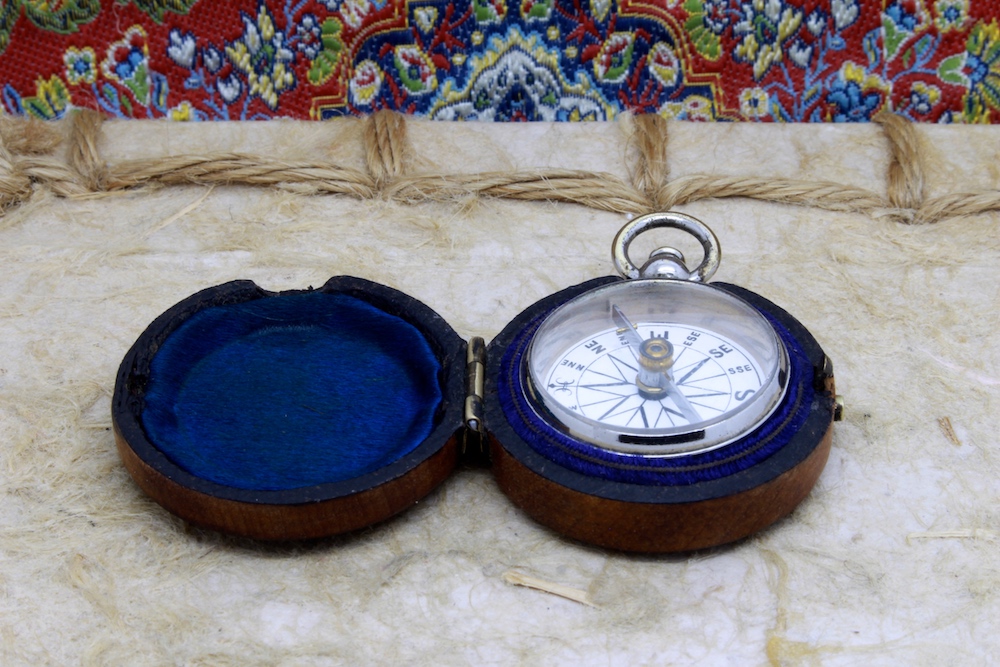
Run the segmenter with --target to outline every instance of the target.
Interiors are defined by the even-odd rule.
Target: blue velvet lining
[[[681,486],[729,476],[759,463],[781,449],[804,424],[810,412],[814,394],[812,383],[812,367],[803,349],[790,332],[767,314],[763,314],[775,328],[789,353],[789,377],[786,395],[778,409],[764,424],[740,440],[712,451],[670,458],[654,458],[610,451],[576,439],[548,425],[529,404],[524,386],[523,360],[534,333],[549,313],[545,312],[528,324],[505,351],[498,380],[498,390],[500,405],[514,431],[539,454],[571,470],[593,477],[635,484]]]
[[[440,364],[423,335],[412,325],[352,296],[315,291],[202,309],[169,335],[152,360],[141,420],[150,441],[174,463],[195,476],[223,485],[250,490],[286,490],[351,479],[380,468],[411,452],[430,434],[442,394],[439,382]]]

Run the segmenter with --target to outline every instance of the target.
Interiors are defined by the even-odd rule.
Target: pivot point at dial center
[[[640,347],[639,363],[645,369],[655,372],[662,372],[667,370],[673,365],[673,345],[663,338],[655,337],[643,341]]]

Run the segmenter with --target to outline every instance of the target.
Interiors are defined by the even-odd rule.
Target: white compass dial
[[[765,373],[739,344],[700,328],[659,323],[637,323],[634,328],[643,340],[664,339],[672,348],[672,363],[666,373],[679,395],[670,390],[660,396],[643,393],[637,380],[641,369],[640,353],[619,328],[611,328],[590,336],[571,347],[552,365],[544,382],[548,395],[562,406],[586,418],[609,426],[659,430],[674,427],[690,427],[713,419],[734,409],[759,392]]]
[[[786,352],[771,324],[751,305],[720,289],[683,280],[653,279],[615,282],[585,293],[555,309],[538,329],[532,341],[526,366],[532,393],[543,419],[554,418],[559,428],[570,435],[611,450],[654,456],[673,456],[714,449],[746,435],[774,412],[784,394],[788,361]]]

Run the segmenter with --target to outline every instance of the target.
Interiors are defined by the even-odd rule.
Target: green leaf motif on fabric
[[[44,30],[66,34],[78,31],[80,25],[90,22],[97,17],[101,10],[100,0],[69,0],[65,2],[55,3],[45,0],[20,0],[27,18],[38,27]]]
[[[933,47],[933,40],[930,35],[925,35],[919,39],[913,48],[915,53],[918,58],[924,58]]]
[[[110,104],[114,108],[118,108],[120,105],[120,101],[118,93],[114,86],[106,82],[102,87],[101,90],[103,96]]]
[[[499,23],[506,17],[507,11],[506,0],[473,0],[473,4],[476,21],[479,23]]]
[[[125,86],[133,93],[137,101],[144,105],[149,104],[149,95],[150,85],[148,69],[145,63],[137,66],[133,77],[124,81]]]
[[[132,0],[132,4],[148,15],[157,23],[162,23],[165,13],[170,12],[178,14],[187,14],[198,0]]]
[[[415,45],[405,45],[396,47],[394,55],[395,64],[401,81],[410,94],[418,95],[427,93],[437,88],[436,69],[432,61]]]
[[[132,115],[133,111],[133,107],[131,102],[127,96],[121,97],[122,105],[127,115]]]
[[[686,0],[683,6],[689,17],[684,24],[684,28],[691,38],[698,53],[707,59],[713,61],[718,59],[721,54],[721,42],[719,36],[706,27],[704,12],[704,0]]]
[[[553,0],[522,0],[521,5],[521,16],[526,20],[548,20],[552,12]]]
[[[53,75],[49,80],[39,79],[36,84],[36,96],[24,98],[23,103],[24,110],[30,115],[41,120],[54,120],[63,116],[69,104],[70,98],[69,92],[61,79]]]
[[[884,43],[886,60],[893,60],[901,45],[910,35],[906,32],[898,29],[895,23],[890,17],[883,15],[883,23]]]
[[[67,34],[78,32],[81,26],[94,20],[101,12],[101,0],[64,0],[60,3],[49,0],[0,0],[0,55],[5,51],[9,43],[11,33],[23,10],[26,17],[37,27],[46,31]],[[161,24],[166,11],[185,15],[199,0],[125,0],[124,4],[130,1],[155,21]]]
[[[309,69],[307,77],[311,84],[320,85],[326,82],[333,76],[344,49],[340,36],[342,25],[338,19],[328,17],[321,25],[321,39],[323,47]]]
[[[20,17],[22,8],[25,14],[32,23],[43,30],[66,34],[78,31],[80,25],[90,22],[97,17],[101,9],[100,0],[69,0],[59,3],[53,3],[47,0],[0,0],[0,55],[6,50],[15,25]]]
[[[941,63],[938,69],[938,76],[944,82],[965,87],[968,85],[968,80],[962,72],[965,60],[965,54],[959,54],[945,59]]]
[[[0,0],[0,54],[2,54],[9,43],[11,33],[13,25],[18,17],[20,12],[20,0]]]
[[[600,49],[594,60],[595,76],[601,81],[609,83],[617,83],[623,81],[632,63],[633,58],[635,37],[632,33],[621,32],[610,35]]]

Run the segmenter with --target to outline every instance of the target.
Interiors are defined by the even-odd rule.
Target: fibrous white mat
[[[609,243],[626,218],[571,205],[476,199],[413,206],[231,186],[176,186],[79,199],[61,199],[39,193],[0,221],[0,664],[116,665],[557,664],[883,665],[989,664],[1000,651],[1000,449],[996,414],[1000,406],[1000,219],[996,213],[912,227],[886,218],[732,199],[702,201],[681,208],[711,225],[723,244],[719,279],[748,287],[786,308],[811,330],[833,360],[846,418],[835,426],[831,459],[812,494],[791,516],[739,544],[681,556],[630,556],[573,543],[533,523],[501,494],[487,469],[463,469],[410,511],[358,534],[303,544],[269,546],[187,527],[143,495],[117,458],[110,426],[110,396],[118,363],[140,332],[162,311],[196,290],[245,277],[271,290],[317,286],[333,275],[358,275],[403,290],[435,308],[463,336],[491,337],[524,308],[556,289],[612,272]],[[710,173],[814,178],[879,190],[885,186],[886,144],[876,127],[673,125],[669,153],[671,175]],[[617,125],[415,125],[410,130],[418,166],[450,172],[554,166],[606,171],[627,179],[626,141]],[[103,151],[108,160],[214,150],[296,156],[334,153],[342,162],[363,164],[360,145],[332,124],[171,125],[136,122],[106,124]],[[996,130],[920,128],[927,156],[928,194],[997,186]],[[538,580],[578,590],[592,606],[510,582]]]

